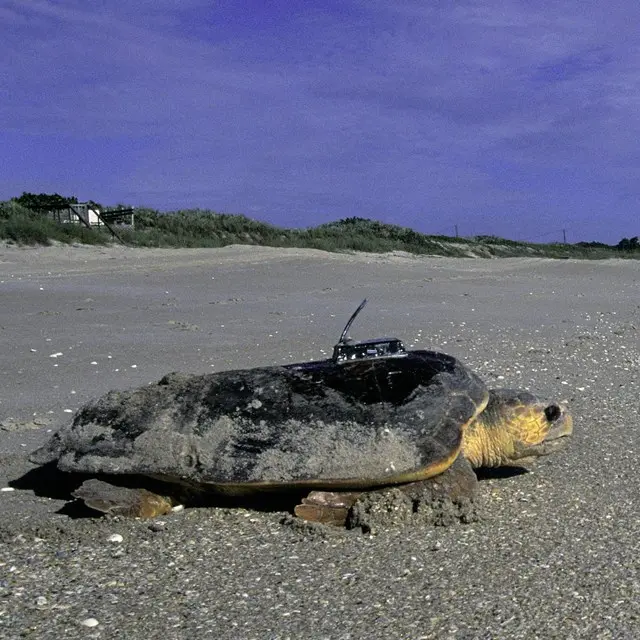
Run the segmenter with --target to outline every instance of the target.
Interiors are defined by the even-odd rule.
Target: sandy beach
[[[222,249],[173,250],[79,247],[3,248],[0,255],[0,638],[196,638],[248,639],[635,638],[640,634],[640,530],[637,453],[640,446],[640,261],[625,260],[469,259],[363,254],[345,255],[309,250],[235,246]],[[482,515],[478,522],[441,527],[414,526],[367,535],[335,529],[308,529],[283,523],[284,513],[226,509],[188,509],[153,521],[70,517],[63,486],[43,495],[22,478],[34,468],[26,457],[84,403],[111,390],[153,383],[170,371],[200,373],[328,357],[349,315],[365,296],[370,302],[350,332],[357,338],[396,335],[409,347],[448,351],[469,365],[491,386],[523,387],[568,404],[576,422],[570,447],[537,463],[528,473],[483,479],[480,484]]]

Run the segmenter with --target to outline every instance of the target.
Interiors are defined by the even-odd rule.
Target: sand
[[[0,528],[0,638],[73,638],[399,638],[634,638],[640,630],[640,582],[638,497],[640,262],[521,259],[486,260],[361,254],[355,255],[237,246],[214,250],[149,250],[81,247],[0,248],[0,489]],[[70,517],[63,486],[38,496],[21,477],[33,469],[26,456],[85,402],[110,390],[146,385],[175,370],[198,373],[326,357],[356,305],[366,296],[370,303],[350,331],[354,338],[396,334],[409,346],[443,350],[464,360],[492,386],[518,386],[568,403],[575,418],[575,434],[567,450],[540,461],[527,473],[485,478],[479,483],[484,515],[479,522],[441,527],[410,525],[365,534],[283,525],[284,512],[237,509],[189,509],[152,521]]]

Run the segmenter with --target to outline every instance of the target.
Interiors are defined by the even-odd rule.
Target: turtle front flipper
[[[303,520],[350,528],[361,528],[366,531],[372,530],[380,520],[385,518],[384,511],[397,509],[400,504],[407,514],[428,510],[433,513],[433,521],[438,522],[445,511],[451,512],[447,505],[454,504],[465,504],[464,508],[460,511],[460,520],[465,518],[475,510],[466,506],[474,498],[478,484],[476,475],[468,461],[462,456],[458,456],[452,465],[443,473],[425,480],[364,491],[311,491],[294,510],[294,514]]]
[[[172,502],[169,498],[154,493],[142,488],[129,488],[117,486],[97,479],[91,479],[84,482],[72,495],[81,500],[90,508],[111,515],[121,515],[129,517],[152,518],[169,513],[172,509]]]
[[[294,510],[294,514],[303,520],[338,526],[345,526],[351,508],[363,492],[343,492],[321,491],[312,491],[302,500],[301,504],[297,505]]]

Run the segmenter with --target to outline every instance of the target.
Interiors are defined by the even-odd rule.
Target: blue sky
[[[624,236],[640,236],[640,4],[635,0],[502,0],[423,1],[403,0],[273,0],[138,0],[134,2],[71,0],[5,0],[0,6],[0,200],[29,192],[59,193],[102,202],[149,206],[163,210],[198,207],[246,215],[284,226],[310,226],[350,216],[374,218],[430,233],[491,234],[537,241],[560,241],[565,228],[568,241],[593,240],[616,243]]]

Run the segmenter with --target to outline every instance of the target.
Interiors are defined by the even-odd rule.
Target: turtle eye
[[[553,404],[546,407],[544,411],[546,417],[549,422],[553,422],[560,418],[562,412],[558,405]]]

